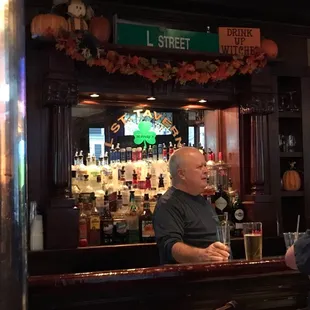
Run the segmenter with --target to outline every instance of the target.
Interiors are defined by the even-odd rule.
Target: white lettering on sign
[[[150,42],[150,34],[148,30],[147,33],[147,46],[153,47],[153,43]]]
[[[162,48],[177,49],[185,50],[189,50],[190,46],[189,46],[191,38],[175,37],[171,36],[159,35],[158,38],[158,47]],[[150,31],[148,30],[147,29],[146,34],[147,46],[152,47],[154,47],[154,43],[151,42],[150,35]]]
[[[160,123],[171,131],[171,133],[173,136],[178,147],[182,147],[182,137],[178,136],[179,132],[177,128],[173,125],[169,119],[165,117],[162,120],[163,115],[158,113],[154,110],[153,113],[149,110],[137,109],[132,112],[136,113],[138,120],[141,116],[146,117],[148,117]],[[111,125],[110,129],[114,134],[118,132],[120,129],[122,125],[126,124],[125,114],[118,118],[116,122]],[[106,146],[111,147],[113,143],[113,138],[112,138],[110,143],[106,142],[105,143]]]
[[[189,50],[189,48],[190,38],[176,37],[160,35],[158,38],[158,46],[161,48],[167,48],[176,49]]]

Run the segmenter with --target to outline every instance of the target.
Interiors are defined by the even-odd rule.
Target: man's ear
[[[181,180],[184,180],[185,178],[185,176],[184,169],[178,169],[178,175]]]

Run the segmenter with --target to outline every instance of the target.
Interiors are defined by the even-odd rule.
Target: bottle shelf
[[[300,112],[295,112],[285,111],[283,112],[279,112],[279,118],[300,118],[302,117],[302,113]]]
[[[280,152],[280,157],[283,158],[299,158],[303,157],[303,153],[301,152]]]
[[[303,197],[304,195],[304,191],[281,191],[281,196],[284,197]]]

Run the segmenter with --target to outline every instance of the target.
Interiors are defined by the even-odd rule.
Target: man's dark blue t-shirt
[[[154,227],[157,244],[159,248],[160,258],[161,264],[166,264],[175,263],[171,250],[173,245],[178,242],[182,242],[188,245],[201,248],[205,248],[217,240],[216,235],[216,225],[217,221],[216,214],[213,208],[201,195],[194,196],[172,187],[158,200],[154,213]]]

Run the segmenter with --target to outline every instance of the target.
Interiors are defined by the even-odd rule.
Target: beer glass
[[[262,223],[260,222],[251,222],[247,223],[243,223],[243,227],[244,241],[246,260],[258,260],[262,259]]]
[[[301,237],[305,235],[305,232],[299,232],[301,233],[293,232],[285,232],[287,233],[283,233],[285,244],[287,249],[291,246]]]

